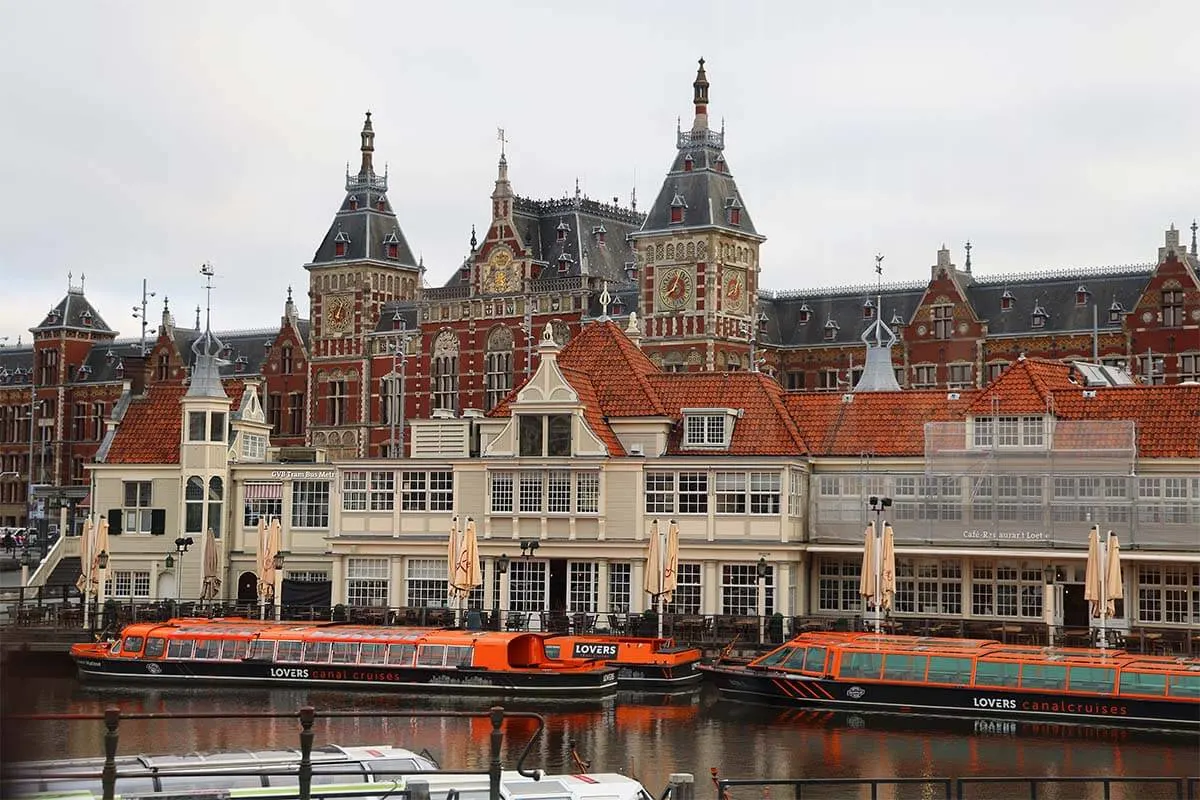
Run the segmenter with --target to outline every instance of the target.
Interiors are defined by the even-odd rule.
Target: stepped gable
[[[960,391],[958,400],[950,400],[946,390],[908,390],[893,392],[875,392],[851,394],[849,403],[845,395],[834,393],[788,392],[785,401],[789,412],[809,445],[811,454],[829,456],[923,456],[925,445],[924,423],[961,420],[977,391]]]
[[[1087,420],[1133,420],[1136,424],[1138,457],[1143,458],[1200,458],[1200,385],[1173,385],[1102,387],[1085,392],[1082,387],[1052,389],[1055,412],[1058,419]]]
[[[1022,357],[1005,369],[998,378],[977,394],[970,407],[969,414],[979,416],[1026,414],[1040,415],[1055,411],[1053,390],[1081,388],[1071,379],[1072,369],[1070,364],[1042,359],[1031,359]]]
[[[785,393],[776,381],[763,373],[753,372],[702,372],[660,373],[648,377],[672,420],[681,421],[683,408],[735,408],[745,412],[735,423],[729,448],[719,452],[729,455],[745,455],[802,456],[808,452],[804,437],[785,407],[784,399]],[[714,454],[681,448],[682,425],[677,424],[672,431],[667,451],[676,455],[699,455],[710,458]]]
[[[118,333],[109,327],[84,295],[83,288],[71,286],[62,300],[52,308],[38,325],[30,329],[34,333],[71,330],[84,332],[106,334],[112,338]]]
[[[999,275],[980,279],[966,288],[966,295],[977,315],[987,322],[989,336],[1019,334],[1036,334],[1091,331],[1093,326],[1093,301],[1096,307],[1096,323],[1099,331],[1120,330],[1124,313],[1134,308],[1154,270],[1152,264],[1122,267],[1035,272],[1016,275]],[[1034,310],[1039,307],[1046,314],[1040,327],[1034,327]],[[1109,311],[1115,303],[1123,311],[1116,321],[1110,321]],[[1082,287],[1086,292],[1084,302],[1080,303],[1077,294]],[[1003,309],[1005,293],[1010,297],[1008,310]]]
[[[659,192],[641,227],[641,232],[662,231],[674,228],[683,230],[701,227],[715,227],[762,239],[755,228],[724,155],[725,133],[709,129],[707,110],[709,85],[704,68],[704,59],[700,59],[694,89],[695,118],[690,131],[677,131],[677,153]],[[682,223],[672,223],[672,210],[681,200],[685,206]],[[731,224],[728,211],[733,206],[740,211],[740,224]]]
[[[417,260],[401,228],[388,198],[388,174],[378,175],[373,165],[374,135],[370,112],[367,112],[361,135],[361,163],[359,171],[353,175],[347,170],[345,185],[346,193],[329,229],[314,253],[311,265],[326,265],[330,263],[361,260],[370,260],[416,268]],[[396,244],[396,258],[387,257],[387,244]],[[342,255],[338,255],[338,244],[343,244]]]
[[[131,398],[119,423],[105,459],[106,463],[141,464],[179,464],[182,423],[180,402],[189,389],[185,383],[171,381],[151,385],[144,396]],[[231,413],[239,407],[245,384],[241,381],[226,381],[224,389],[231,399]]]
[[[828,346],[839,344],[862,346],[861,335],[875,319],[864,316],[864,306],[881,304],[883,321],[892,327],[898,338],[903,338],[898,329],[910,322],[923,297],[926,284],[904,283],[877,287],[868,285],[795,291],[760,293],[760,308],[768,317],[768,340],[781,347]],[[838,328],[833,340],[826,338],[826,325],[831,319]],[[808,321],[803,321],[806,310]]]

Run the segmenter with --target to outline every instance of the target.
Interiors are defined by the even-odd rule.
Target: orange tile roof
[[[145,396],[132,399],[117,429],[107,457],[107,463],[141,464],[179,464],[182,420],[180,402],[188,387],[178,382],[159,382],[150,387]],[[226,391],[231,397],[231,411],[237,408],[245,388],[244,382],[226,382]]]
[[[906,390],[889,392],[862,392],[853,394],[851,402],[844,402],[843,395],[836,393],[793,392],[786,394],[786,405],[809,446],[811,455],[852,456],[867,454],[882,456],[920,456],[924,454],[925,441],[924,426],[925,422],[961,420],[979,392],[975,390],[958,390],[959,400],[950,400],[946,390]]]
[[[584,418],[594,433],[602,440],[611,456],[625,456],[626,452],[601,411],[603,405],[596,390],[595,383],[585,372],[565,366],[559,365],[564,377],[576,392],[584,408]]]
[[[1095,392],[1095,397],[1084,397],[1084,387],[1054,391],[1054,400],[1057,416],[1062,419],[1087,420],[1132,420],[1136,422],[1138,456],[1142,458],[1200,458],[1200,385],[1159,385],[1088,388],[1088,393]]]
[[[1009,367],[977,396],[970,410],[971,414],[979,415],[1000,414],[1042,414],[1053,410],[1053,391],[1057,389],[1070,389],[1076,385],[1069,379],[1072,368],[1069,364],[1041,359],[1021,358]]]
[[[807,450],[803,436],[784,404],[785,393],[775,380],[762,373],[740,372],[698,372],[694,373],[658,373],[647,378],[670,417],[679,421],[682,408],[734,408],[744,412],[734,425],[732,440],[727,453],[737,455],[803,455]],[[679,447],[679,433],[677,429],[672,435],[668,447],[670,452],[686,454],[690,452]]]
[[[649,376],[662,374],[659,369],[640,348],[636,346],[619,326],[609,320],[582,326],[579,332],[567,345],[559,355],[559,363],[591,376],[605,414],[612,417],[667,415],[667,411],[649,382]]]

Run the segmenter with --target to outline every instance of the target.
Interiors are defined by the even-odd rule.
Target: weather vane
[[[501,157],[505,158],[505,146],[507,141],[504,128],[498,126],[497,131],[497,138],[501,145]]]

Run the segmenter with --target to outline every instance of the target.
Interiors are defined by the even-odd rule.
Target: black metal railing
[[[505,721],[516,718],[534,720],[538,725],[520,752],[515,768],[522,776],[534,778],[538,770],[526,769],[525,762],[537,740],[545,729],[545,718],[538,713],[506,711],[499,705],[484,711],[318,711],[309,705],[293,713],[253,712],[123,713],[117,707],[107,707],[103,714],[39,714],[15,715],[5,718],[14,722],[63,721],[81,722],[100,721],[104,724],[103,762],[99,773],[78,769],[72,770],[37,772],[38,781],[77,781],[100,780],[103,800],[113,800],[119,780],[141,779],[163,777],[161,770],[118,769],[119,729],[122,720],[298,719],[300,759],[295,770],[282,766],[276,769],[225,769],[169,770],[171,778],[199,778],[257,776],[297,776],[298,788],[295,793],[288,791],[285,796],[313,800],[313,776],[336,775],[345,780],[347,773],[343,770],[323,770],[320,762],[314,763],[312,756],[315,737],[314,724],[317,719],[364,718],[487,718],[492,725],[489,736],[490,758],[487,770],[444,769],[412,771],[372,769],[372,774],[393,776],[450,774],[489,776],[489,800],[500,800],[501,760]],[[5,776],[0,782],[20,783],[20,778]],[[10,787],[3,787],[3,796],[10,796]],[[363,794],[380,794],[376,789]]]

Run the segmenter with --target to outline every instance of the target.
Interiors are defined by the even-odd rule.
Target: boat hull
[[[554,696],[591,698],[611,696],[617,692],[617,669],[606,669],[583,672],[558,672],[551,670],[505,671],[466,667],[440,669],[421,667],[323,664],[319,665],[289,664],[249,661],[145,660],[79,656],[75,659],[80,680],[140,683],[196,683],[259,684],[358,688],[374,690],[437,692],[499,696]]]
[[[818,708],[835,710],[1014,719],[1067,721],[1081,724],[1200,730],[1200,705],[1162,700],[1105,696],[1086,697],[1074,695],[962,687],[853,681],[819,678],[763,669],[715,664],[701,666],[700,670],[717,688],[722,696],[730,699],[781,706]]]
[[[683,691],[697,687],[704,678],[697,668],[702,656],[698,649],[675,646],[672,640],[649,637],[596,636],[582,635],[557,635],[546,639],[547,651],[556,657],[601,664],[618,669],[618,684],[622,690],[661,692]]]

